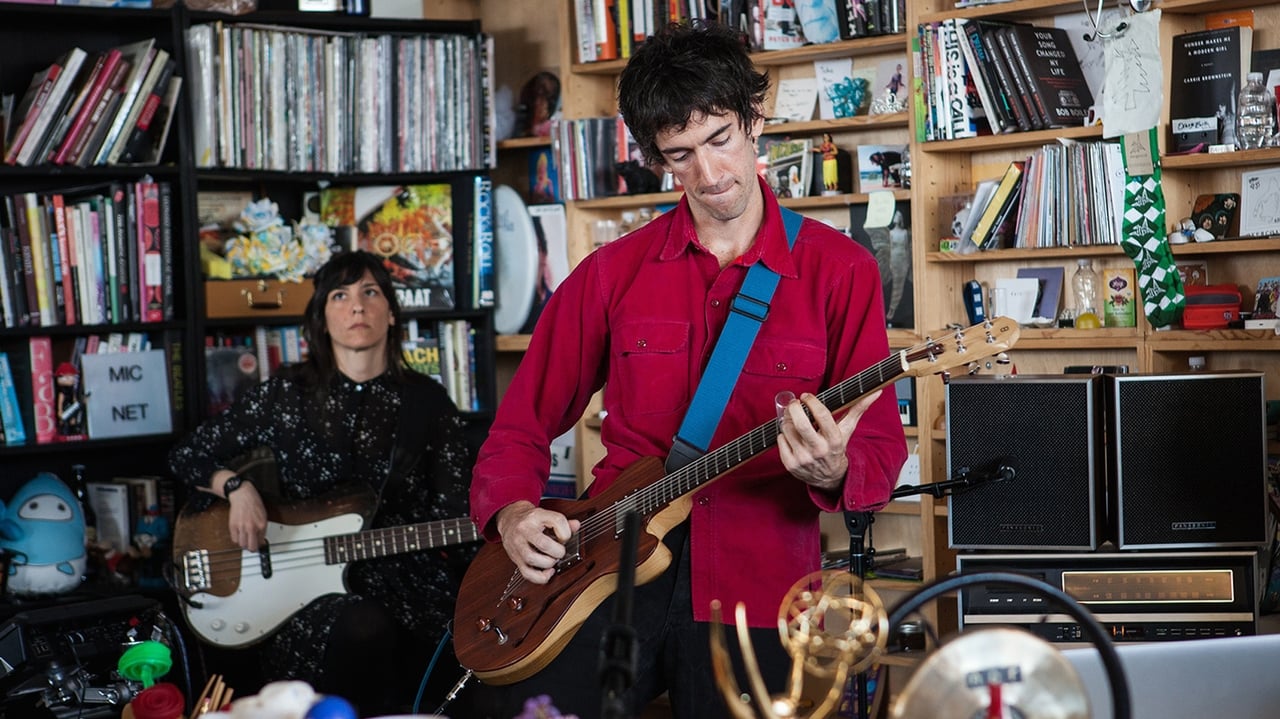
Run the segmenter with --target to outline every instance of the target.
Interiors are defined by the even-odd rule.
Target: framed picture
[[[850,204],[850,218],[849,233],[854,240],[870,250],[875,256],[880,269],[882,288],[886,312],[886,323],[888,328],[914,328],[914,312],[910,218],[910,203],[898,202],[894,210],[893,219],[889,227],[866,228],[867,204]]]

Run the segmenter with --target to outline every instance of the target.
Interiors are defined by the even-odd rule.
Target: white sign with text
[[[142,352],[97,354],[89,354],[82,357],[83,380],[89,437],[93,439],[169,433],[172,429],[167,365],[163,349]]]

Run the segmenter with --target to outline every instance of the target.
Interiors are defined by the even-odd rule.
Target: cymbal
[[[1023,630],[1008,628],[987,628],[961,634],[945,643],[922,663],[892,705],[890,716],[896,719],[986,719],[991,716],[1006,719],[1087,719],[1091,716],[1087,692],[1072,664],[1050,644]]]

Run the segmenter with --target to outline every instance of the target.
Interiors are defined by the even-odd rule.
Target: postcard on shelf
[[[1035,278],[1039,283],[1035,314],[1035,318],[1053,320],[1057,318],[1060,306],[1064,273],[1064,267],[1019,268],[1016,277],[1021,278]]]
[[[813,64],[818,88],[817,98],[820,118],[825,120],[855,116],[858,107],[852,101],[854,93],[852,57],[827,60],[815,60]]]
[[[1207,262],[1200,260],[1191,261],[1189,260],[1179,260],[1175,262],[1175,266],[1182,280],[1184,286],[1206,286],[1208,283],[1208,267]]]
[[[773,116],[791,121],[810,121],[813,117],[815,103],[818,99],[818,80],[814,78],[791,78],[782,80],[778,84]]]
[[[877,189],[896,188],[904,187],[902,171],[903,167],[903,159],[908,155],[908,147],[904,145],[859,145],[857,149],[859,186],[859,193],[869,193]]]
[[[1245,171],[1241,176],[1241,189],[1239,223],[1239,234],[1243,237],[1265,237],[1280,234],[1280,167]]]
[[[764,155],[764,171],[766,180],[778,198],[793,198],[806,197],[811,183],[814,155],[812,138],[792,139],[787,138],[771,139],[766,138],[761,144]]]
[[[407,309],[450,309],[454,308],[453,215],[452,187],[448,184],[424,185],[329,187],[321,191],[321,220],[334,229],[338,243],[348,247],[353,239],[354,244],[383,258],[384,265],[391,274],[401,306]]]
[[[887,328],[914,328],[913,284],[911,260],[910,203],[894,203],[891,193],[872,193],[872,201],[865,204],[853,204],[849,206],[850,216],[849,233],[853,240],[867,248],[875,256],[880,271]]]
[[[1255,294],[1255,303],[1251,318],[1261,320],[1277,318],[1277,300],[1280,300],[1280,277],[1264,277],[1259,280]]]

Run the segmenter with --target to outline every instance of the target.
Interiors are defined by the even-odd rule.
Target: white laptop
[[[1252,636],[1116,645],[1128,682],[1131,701],[1131,719],[1274,719],[1280,715],[1280,633]],[[1063,653],[1076,668],[1089,694],[1093,719],[1113,719],[1111,694],[1099,653],[1091,647],[1065,649]]]

